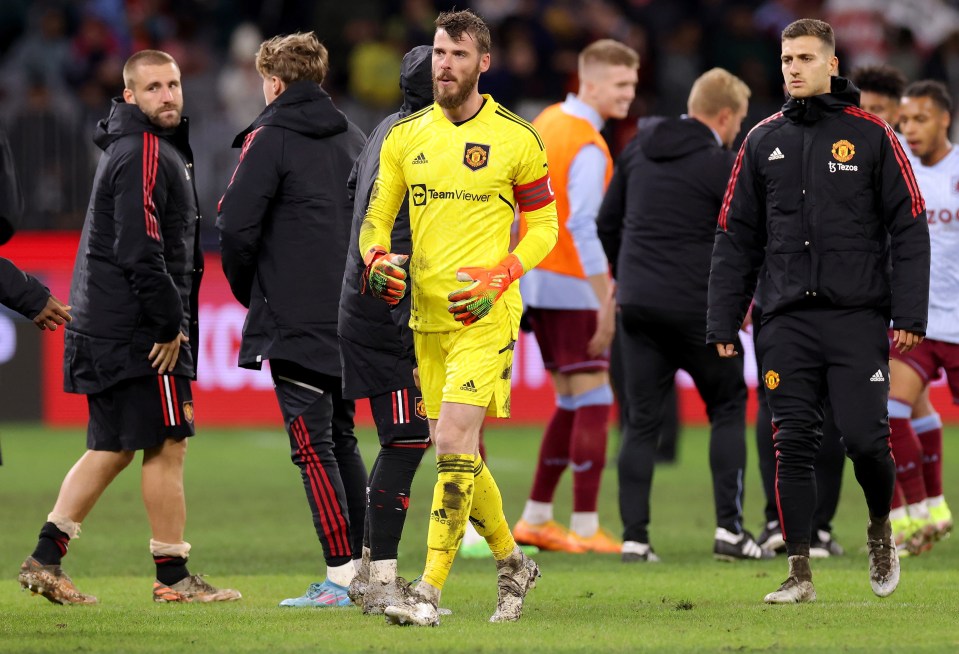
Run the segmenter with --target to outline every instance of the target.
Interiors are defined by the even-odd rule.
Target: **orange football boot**
[[[622,542],[616,538],[608,531],[601,527],[593,535],[587,538],[583,537],[572,531],[569,532],[569,540],[580,547],[585,551],[599,553],[608,553],[619,554],[622,549]]]
[[[553,551],[559,551],[571,553],[581,553],[586,551],[583,547],[570,539],[570,532],[564,527],[552,519],[544,523],[534,525],[520,518],[512,530],[514,540],[521,545],[534,545],[542,550]]]

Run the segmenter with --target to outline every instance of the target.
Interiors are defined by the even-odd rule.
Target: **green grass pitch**
[[[517,624],[487,624],[496,602],[493,560],[456,560],[442,603],[455,611],[436,629],[389,627],[382,617],[364,616],[356,609],[281,609],[278,600],[300,594],[311,581],[322,580],[323,563],[297,472],[289,461],[287,437],[282,431],[204,430],[190,444],[186,475],[188,502],[187,539],[194,545],[190,570],[208,575],[212,583],[242,590],[243,600],[225,605],[156,605],[151,602],[152,566],[148,550],[149,530],[140,498],[138,460],[114,482],[84,524],[83,536],[74,542],[64,565],[80,588],[101,598],[97,607],[57,606],[20,590],[15,579],[20,562],[30,551],[64,474],[84,449],[83,433],[10,425],[1,429],[4,461],[0,471],[0,652],[507,652],[760,651],[832,652],[836,651],[959,652],[959,535],[938,544],[930,553],[903,561],[902,583],[894,595],[884,601],[871,594],[867,575],[864,500],[848,466],[835,533],[848,555],[812,564],[819,601],[811,605],[770,607],[760,601],[785,578],[785,560],[728,564],[711,559],[713,517],[705,429],[685,429],[678,464],[656,469],[651,536],[662,564],[624,564],[614,555],[539,554],[543,577],[529,597],[523,619]],[[487,430],[489,464],[501,487],[509,521],[516,522],[528,492],[538,445],[538,430],[495,425]],[[410,578],[420,574],[424,558],[426,519],[435,473],[429,453],[415,484],[400,561],[400,573]],[[946,494],[959,509],[959,428],[946,431]],[[762,500],[754,451],[751,447],[746,490],[747,525],[757,531],[762,521]],[[604,476],[600,518],[619,533],[615,464]],[[565,522],[569,513],[569,479],[565,476],[557,496],[557,517]],[[368,465],[378,448],[372,431],[359,431]]]

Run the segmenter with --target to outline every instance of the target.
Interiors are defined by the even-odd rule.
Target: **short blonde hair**
[[[302,80],[309,80],[319,83],[323,82],[328,70],[328,51],[317,38],[313,32],[277,36],[263,42],[257,51],[255,66],[261,76],[276,76],[287,84]]]
[[[716,67],[699,76],[690,90],[687,106],[688,113],[714,117],[722,109],[729,108],[735,111],[741,110],[748,102],[751,92],[748,86],[738,77],[724,69]]]
[[[136,69],[142,65],[149,65],[153,66],[158,65],[172,64],[178,68],[176,61],[172,56],[165,52],[157,50],[142,50],[131,55],[125,63],[122,72],[125,88],[134,90],[134,78]]]
[[[638,69],[640,62],[639,55],[635,50],[620,42],[612,39],[600,39],[590,44],[580,52],[578,59],[578,66],[580,78],[584,77],[584,71],[591,66],[597,64],[613,66],[618,65]]]

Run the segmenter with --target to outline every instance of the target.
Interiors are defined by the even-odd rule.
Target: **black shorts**
[[[420,390],[413,386],[369,398],[371,410],[380,440],[381,446],[419,446],[426,447],[430,442],[428,421]]]
[[[131,451],[148,449],[160,446],[167,439],[180,440],[195,434],[193,401],[190,379],[168,375],[158,375],[154,377],[140,377],[124,380],[101,392],[87,395],[90,416],[87,435],[87,448],[91,450],[110,451]]]

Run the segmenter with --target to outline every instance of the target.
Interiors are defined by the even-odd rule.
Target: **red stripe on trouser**
[[[162,375],[157,377],[159,387],[161,404],[161,410],[164,421],[164,425],[168,427],[170,426],[169,415],[166,398],[166,395]]]
[[[175,378],[169,375],[167,375],[170,385],[172,396],[172,411],[174,418],[174,424],[179,425],[180,423],[180,413],[177,393],[175,386]]]
[[[774,423],[772,426],[772,437],[774,444],[774,448],[776,460],[776,466],[774,486],[776,498],[776,503],[780,527],[784,541],[788,539],[782,511],[780,495],[779,494],[779,459],[780,455],[779,451],[775,449],[776,434],[778,433],[778,429]]]
[[[342,540],[343,556],[350,556],[352,551],[349,539],[349,528],[347,520],[344,515],[335,491],[324,467],[321,464],[318,468],[321,476],[321,481],[330,500],[334,518],[338,524],[337,533]],[[305,423],[303,425],[304,432],[306,433]]]
[[[320,463],[316,460],[315,453],[309,445],[308,437],[301,425],[301,417],[289,425],[297,443],[300,457],[304,463],[306,474],[310,484],[314,501],[318,510],[322,529],[330,550],[330,556],[340,556],[337,550],[340,544],[336,541],[330,518],[327,513],[315,467]]]
[[[391,393],[393,416],[393,421],[396,425],[398,419],[397,396],[395,392]]]
[[[316,467],[322,466],[309,443],[307,430],[302,426],[302,418],[299,418],[291,424],[291,430],[298,444],[300,457],[303,461],[312,492],[313,498],[318,510],[322,529],[332,556],[342,556],[338,550],[341,545],[336,536],[331,517],[328,512],[320,481],[316,472]]]
[[[351,556],[351,550],[348,539],[348,529],[333,488],[318,456],[309,441],[308,431],[301,415],[291,425],[300,448],[301,457],[306,463],[306,468],[313,490],[313,497],[320,511],[321,522],[330,547],[330,556]]]
[[[403,396],[404,416],[404,423],[411,423],[411,408],[414,412],[416,407],[410,407],[409,400],[408,390],[404,388],[402,392]]]

